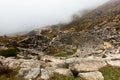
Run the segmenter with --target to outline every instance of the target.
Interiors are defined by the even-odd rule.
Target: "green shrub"
[[[17,50],[15,48],[11,47],[5,50],[0,50],[0,56],[9,57],[17,56]]]

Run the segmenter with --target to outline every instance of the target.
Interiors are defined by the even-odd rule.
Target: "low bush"
[[[8,57],[12,57],[17,56],[17,50],[15,48],[11,47],[8,47],[10,48],[3,50],[5,49],[0,50],[0,56]]]

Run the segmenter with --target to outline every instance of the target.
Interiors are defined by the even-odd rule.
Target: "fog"
[[[26,31],[41,27],[48,25],[56,24],[65,22],[69,22],[71,19],[72,15],[76,13],[84,10],[93,9],[103,4],[110,0],[0,0],[0,34],[7,34],[19,32]]]

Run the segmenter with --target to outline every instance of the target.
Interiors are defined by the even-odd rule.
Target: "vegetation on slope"
[[[105,80],[120,80],[120,68],[116,67],[112,67],[108,66],[103,68],[99,71],[101,71],[103,75]]]
[[[68,76],[68,77],[58,74],[54,73],[56,74],[48,80],[85,80],[79,77],[75,78],[74,76]]]
[[[0,56],[9,57],[13,57],[17,56],[17,51],[14,47],[10,47],[7,49],[0,49]]]
[[[103,5],[103,6],[96,9],[84,15],[80,18],[75,19],[70,23],[66,25],[65,25],[62,27],[60,28],[63,30],[73,28],[75,28],[75,31],[81,31],[82,30],[94,28],[94,26],[96,26],[100,27],[108,22],[112,21],[112,19],[113,21],[115,17],[120,14],[120,4],[119,6],[120,2],[119,0],[115,2],[110,2],[107,4]]]
[[[24,39],[26,37],[24,36],[12,36],[14,37],[6,36],[0,36],[0,43],[4,43],[5,44],[9,42],[9,40],[12,40],[17,42]]]
[[[16,77],[17,73],[17,71],[9,71],[9,72],[2,74],[4,73],[0,74],[0,80],[24,80],[26,79]]]

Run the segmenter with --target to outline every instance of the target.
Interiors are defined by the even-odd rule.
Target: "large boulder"
[[[35,79],[37,76],[38,78],[38,76],[40,73],[40,68],[21,68],[19,71],[18,75],[16,76],[18,77],[22,77],[26,79]]]
[[[79,63],[74,63],[69,65],[69,68],[74,71],[81,72],[82,72],[85,71],[83,72],[88,71],[96,71],[103,67],[105,67],[107,65],[105,61],[99,61],[93,60],[89,60],[87,61],[82,61]]]
[[[105,54],[104,56],[104,60],[120,60],[120,54]]]
[[[108,63],[107,64],[111,66],[118,67],[120,67],[120,60],[110,60],[106,62]]]
[[[78,76],[86,80],[104,80],[104,78],[101,72],[97,71],[93,72],[89,72],[83,73],[79,73]]]
[[[38,77],[38,76],[40,73],[41,66],[40,68],[41,64],[37,62],[33,62],[27,61],[29,62],[24,62],[20,65],[21,69],[20,68],[18,75],[17,73],[17,77],[22,77],[26,79],[33,79],[37,77]]]

